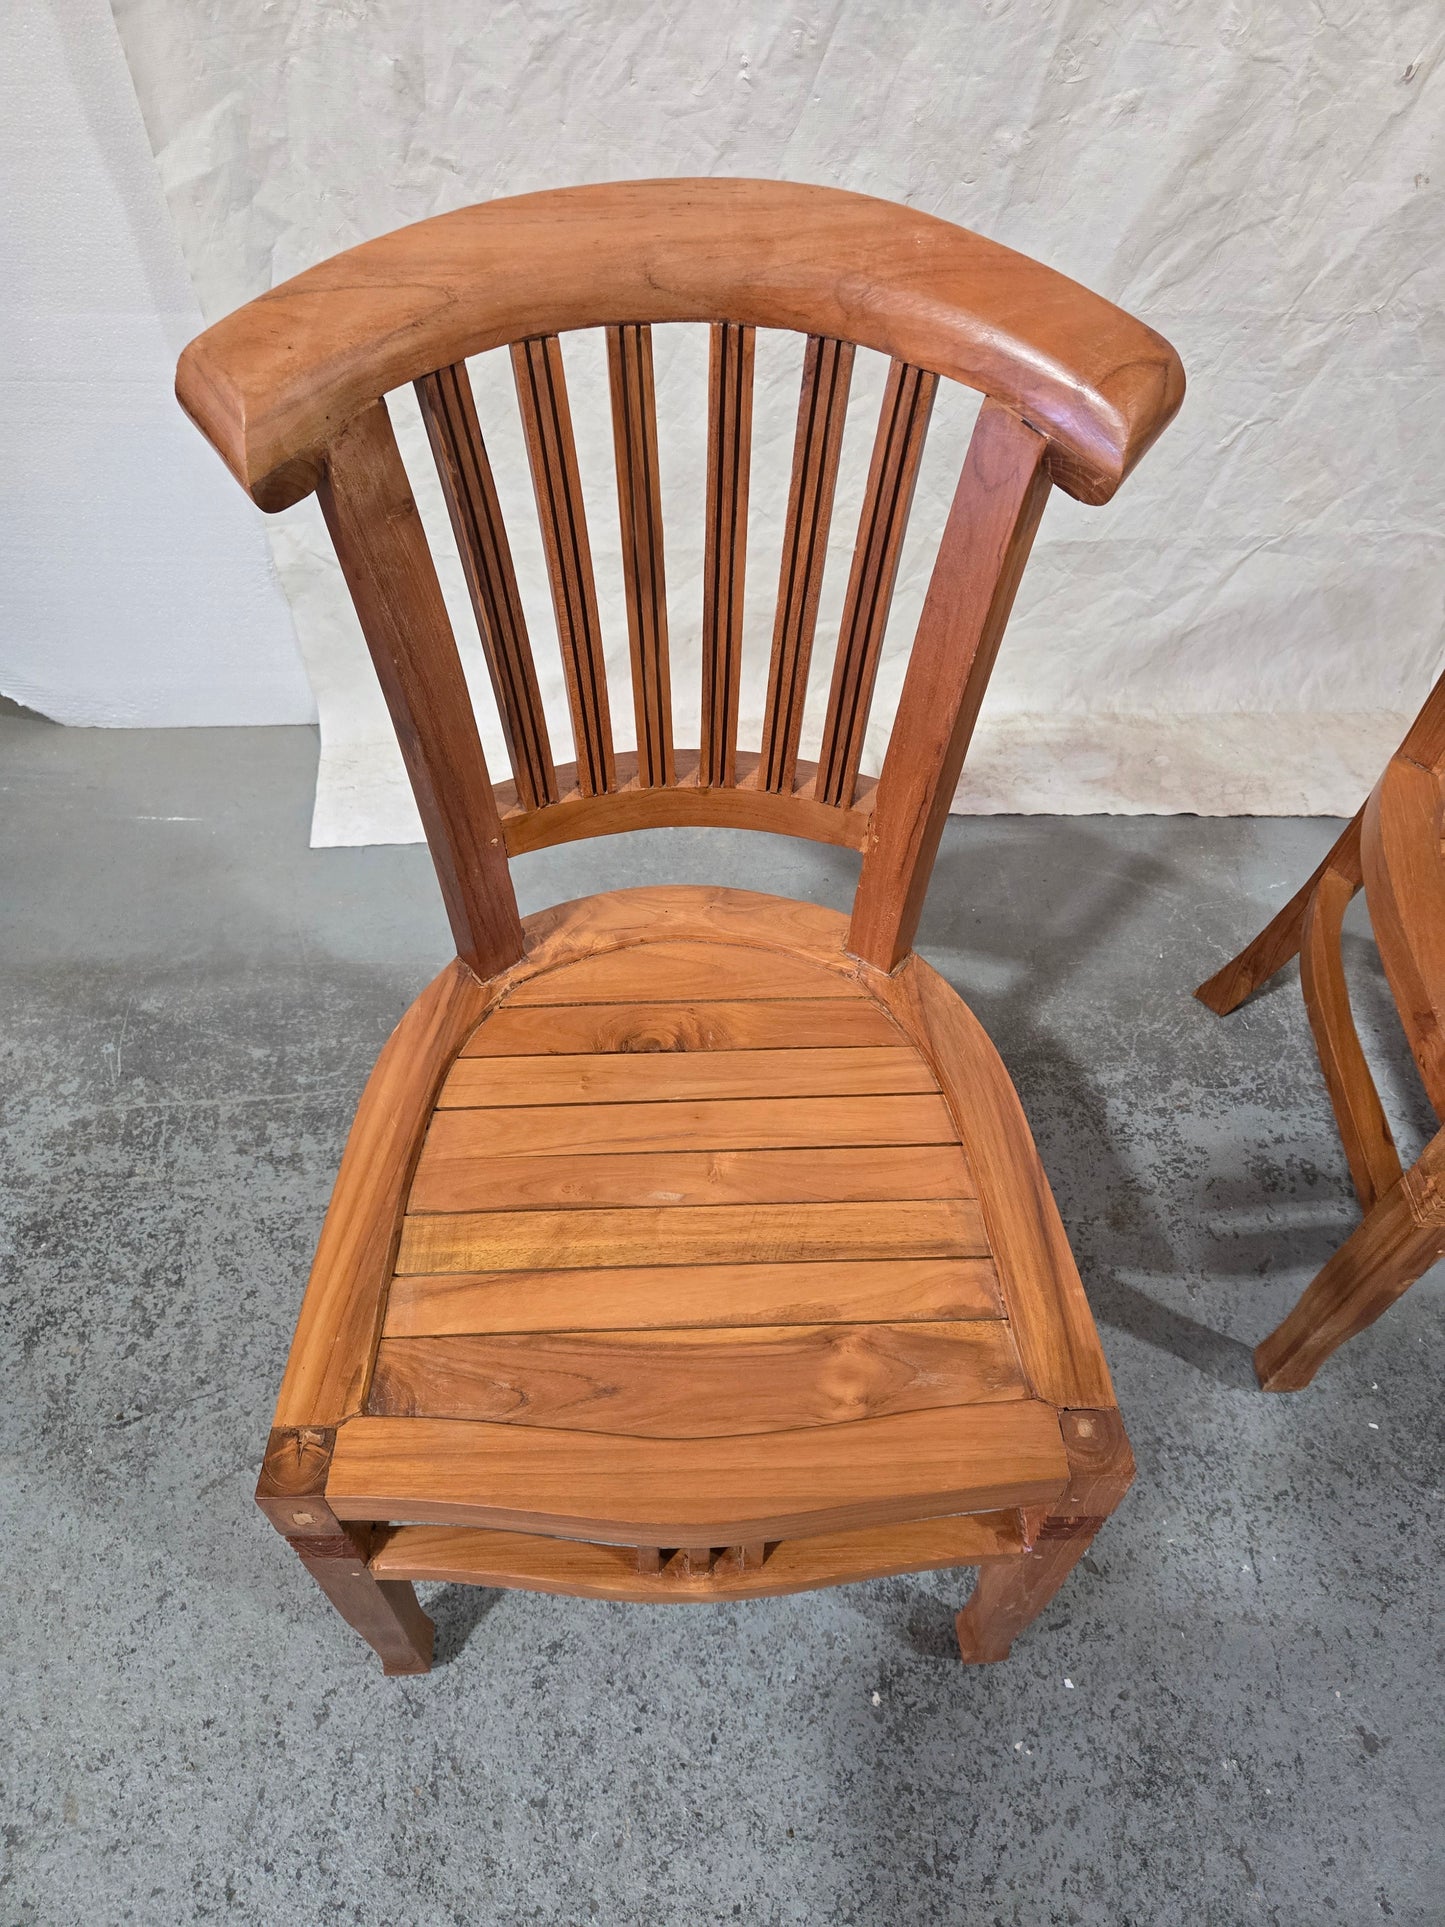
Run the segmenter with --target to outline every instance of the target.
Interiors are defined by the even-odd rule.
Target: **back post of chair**
[[[849,948],[886,972],[906,957],[975,720],[1050,486],[1102,502],[1171,417],[1183,392],[1177,357],[1155,334],[1064,278],[965,231],[889,204],[830,190],[741,181],[679,181],[567,190],[465,209],[351,250],[252,303],[191,344],[177,378],[182,401],[262,507],[278,508],[316,487],[397,731],[463,962],[484,978],[514,962],[523,942],[505,856],[554,841],[650,824],[713,823],[764,828],[855,848],[863,854]],[[653,328],[674,320],[710,324],[703,588],[695,623],[701,728],[697,744],[677,743],[653,356]],[[755,344],[759,327],[806,338],[760,741],[739,743]],[[929,419],[940,378],[959,380],[984,394],[927,592],[879,780],[860,776],[871,706]],[[605,329],[636,750],[619,752],[561,337],[584,327]],[[574,752],[567,762],[553,744],[500,499],[466,361],[495,346],[509,351],[551,594]],[[414,383],[468,587],[512,771],[494,793],[424,530],[385,410],[385,393]],[[890,363],[837,632],[817,764],[799,757],[851,377],[858,345],[887,354]]]

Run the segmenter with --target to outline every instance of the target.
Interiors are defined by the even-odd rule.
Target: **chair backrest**
[[[863,852],[849,947],[886,970],[907,954],[975,717],[1050,485],[1091,503],[1105,502],[1180,405],[1184,375],[1173,349],[1150,329],[1061,275],[967,231],[892,203],[829,189],[745,180],[671,180],[568,189],[482,204],[400,230],[326,261],[234,313],[189,345],[177,371],[180,400],[262,509],[279,510],[316,489],[400,738],[462,959],[485,977],[515,960],[522,941],[505,855],[574,837],[654,824],[736,824],[810,837]],[[699,743],[674,742],[651,329],[664,322],[711,323]],[[761,742],[738,744],[755,330],[789,330],[807,337]],[[930,409],[940,377],[984,394],[924,602],[880,779],[859,779],[864,734]],[[615,752],[597,597],[559,334],[606,329],[637,750]],[[568,765],[554,755],[506,531],[465,361],[499,346],[510,350],[554,606],[576,755]],[[436,572],[382,397],[410,382],[419,396],[478,622],[512,764],[512,784],[493,792]],[[892,361],[867,482],[816,765],[799,761],[800,735],[855,346],[881,351]]]

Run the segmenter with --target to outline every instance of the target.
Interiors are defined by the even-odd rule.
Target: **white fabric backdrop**
[[[182,245],[205,310],[212,318],[334,249],[467,201],[575,181],[666,174],[752,173],[837,184],[897,198],[973,227],[1048,261],[1146,318],[1178,345],[1192,384],[1181,418],[1112,505],[1093,511],[1055,494],[1007,641],[960,798],[968,808],[1349,812],[1440,668],[1445,577],[1445,252],[1441,246],[1444,19],[1435,0],[1158,0],[891,0],[706,8],[673,0],[467,5],[461,0],[282,0],[240,11],[227,0],[114,0],[114,9]],[[322,716],[317,842],[389,839],[417,833],[384,715],[311,503],[272,529]],[[676,685],[689,686],[699,601],[696,552],[682,539],[701,501],[701,331],[683,330],[658,352]],[[585,344],[570,362],[608,636],[625,664],[600,353]],[[957,394],[937,414],[878,707],[886,722],[929,536],[939,528],[971,407]],[[780,344],[761,384],[755,528],[775,520],[791,430],[797,348]],[[513,404],[491,356],[476,368],[485,426],[518,529],[531,519]],[[772,586],[765,543],[750,570],[750,649],[765,656]],[[838,608],[861,483],[840,494],[828,590]],[[865,461],[879,371],[860,376],[845,460]],[[538,645],[551,630],[536,543],[519,555]],[[474,637],[456,564],[443,567],[461,638]],[[417,484],[428,478],[417,424],[401,424]],[[489,706],[474,638],[465,647],[485,718]],[[556,676],[548,693],[559,744],[568,738]],[[422,497],[434,530],[441,522],[434,485]]]

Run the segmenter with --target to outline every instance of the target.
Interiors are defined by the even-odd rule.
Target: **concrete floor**
[[[1429,1279],[1295,1398],[1258,1394],[1248,1356],[1355,1216],[1293,978],[1223,1025],[1188,994],[1296,886],[1334,833],[1324,821],[955,819],[945,839],[920,946],[979,1009],[1019,1084],[1096,1309],[1140,1467],[1135,1490],[1088,1560],[1006,1666],[964,1670],[951,1631],[968,1576],[947,1574],[733,1607],[650,1609],[433,1587],[442,1662],[427,1679],[386,1681],[255,1511],[249,1494],[301,1286],[355,1098],[387,1029],[449,950],[424,851],[305,847],[314,740],[307,730],[109,734],[0,719],[4,1234],[4,1842],[0,1923],[728,1922],[1138,1926],[1444,1921],[1440,1383],[1445,1297]],[[529,857],[515,867],[525,909],[604,885],[673,879],[741,882],[843,906],[854,870],[847,854],[724,833],[667,832]],[[1365,938],[1351,937],[1351,965],[1408,1143],[1430,1128]]]

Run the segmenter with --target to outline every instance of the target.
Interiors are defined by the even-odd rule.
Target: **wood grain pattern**
[[[1046,442],[1036,431],[989,400],[980,411],[929,585],[881,776],[850,927],[849,947],[861,958],[889,972],[910,952],[941,836],[996,654],[1047,497]]]
[[[409,1211],[418,1212],[806,1202],[865,1202],[889,1199],[944,1199],[973,1195],[974,1189],[963,1154],[956,1144],[876,1144],[796,1150],[671,1151],[637,1155],[605,1151],[564,1156],[515,1154],[500,1145],[492,1156],[432,1135],[422,1150],[409,1198]],[[467,1117],[488,1118],[492,1113],[464,1113]]]
[[[908,1411],[989,1403],[1028,1396],[1006,1322],[758,1327],[382,1339],[368,1408],[372,1415],[474,1419],[661,1438],[728,1437],[816,1425],[836,1425]]]
[[[675,942],[664,940],[612,950],[564,964],[531,978],[508,993],[510,1008],[548,1003],[566,1005],[616,1002],[730,1001],[754,997],[771,1001],[791,996],[807,999],[857,999],[858,991],[851,979],[782,950],[760,950],[723,942]]]
[[[1357,1195],[1366,1211],[1400,1179],[1401,1162],[1353,1020],[1341,951],[1343,917],[1359,885],[1359,878],[1328,867],[1318,882],[1305,915],[1300,955],[1301,983],[1317,1051]]]
[[[559,793],[550,742],[510,546],[466,368],[460,364],[422,378],[415,385],[474,610],[512,768],[515,797],[527,811],[557,800]]]
[[[1045,1609],[1088,1549],[1101,1522],[1098,1518],[1066,1522],[1048,1521],[1038,1542],[1018,1561],[982,1566],[972,1595],[955,1621],[961,1658],[967,1663],[996,1663],[1008,1658],[1015,1637]]]
[[[661,495],[651,331],[645,324],[610,327],[607,331],[609,369],[624,578],[630,644],[639,780],[644,787],[669,786],[675,778]]]
[[[819,801],[845,808],[853,803],[876,677],[937,383],[937,377],[895,361],[891,365],[874,446],[843,612],[814,793]]]
[[[802,722],[854,356],[853,344],[814,335],[807,341],[796,431],[763,730],[759,787],[781,795],[794,787]]]
[[[1072,1253],[1017,1095],[986,1033],[955,991],[915,955],[888,983],[892,1009],[928,1054],[953,1111],[981,1200],[989,1243],[1027,1377],[1037,1395],[1062,1408],[1110,1409],[1116,1405],[1107,1365]]]
[[[406,1197],[425,1126],[442,1079],[461,1040],[474,1028],[486,1004],[486,992],[458,960],[444,970],[411,1006],[384,1047],[363,1092],[347,1142],[302,1303],[276,1409],[276,1427],[331,1427],[361,1408],[369,1380]]]
[[[1074,282],[998,244],[908,207],[823,187],[734,179],[624,182],[557,190],[463,208],[352,248],[286,282],[208,330],[183,355],[176,384],[181,403],[262,507],[279,510],[315,488],[321,455],[340,429],[379,396],[433,370],[530,336],[619,323],[716,320],[844,338],[994,396],[1049,436],[1054,480],[1084,501],[1105,501],[1176,412],[1185,388],[1178,356],[1156,333]]]
[[[629,1053],[650,1058],[684,1056],[694,1065],[703,1054],[802,1049],[879,1051],[898,1048],[902,1034],[884,1011],[871,1001],[830,998],[691,1002],[608,1003],[534,1008],[510,1003],[496,1007],[465,1045],[453,1074],[470,1076],[469,1059],[526,1056],[535,1064],[537,1054]]]
[[[422,525],[383,403],[356,418],[331,447],[320,487],[321,507],[391,715],[433,860],[459,957],[483,979],[507,967],[522,955],[522,934],[497,810],[456,646]]]
[[[1049,1501],[1067,1485],[1068,1465],[1053,1408],[1031,1400],[1012,1400],[736,1438],[723,1453],[711,1439],[660,1440],[458,1420],[357,1417],[338,1430],[326,1495],[338,1516],[490,1526],[504,1530],[545,1531],[627,1545],[714,1546]]]
[[[589,1153],[700,1151],[704,1153],[850,1145],[930,1145],[956,1143],[957,1133],[947,1106],[935,1092],[893,1096],[676,1100],[660,1103],[532,1105],[478,1110],[438,1110],[429,1129],[424,1159],[431,1164],[503,1154],[561,1157]]]
[[[622,1051],[534,1056],[462,1055],[449,1073],[437,1101],[441,1108],[480,1108],[568,1103],[605,1103],[758,1097],[836,1096],[921,1093],[937,1089],[933,1075],[918,1053],[901,1045],[888,1047],[817,1047],[746,1050]]]
[[[974,1257],[875,1261],[721,1263],[704,1266],[669,1264],[629,1268],[402,1275],[393,1280],[386,1307],[385,1333],[395,1337],[487,1332],[542,1332],[677,1327],[971,1320],[1002,1317],[1002,1304],[992,1259]]]
[[[395,1526],[377,1534],[371,1567],[379,1577],[492,1586],[574,1596],[653,1603],[691,1603],[776,1596],[892,1575],[1018,1559],[1021,1549],[1016,1511],[1001,1511],[939,1518],[811,1536],[768,1546],[766,1559],[751,1567],[716,1560],[706,1577],[662,1572],[658,1561],[647,1575],[639,1572],[632,1549],[529,1535],[455,1527]]]
[[[988,1257],[979,1203],[969,1199],[943,1202],[765,1205],[464,1213],[409,1216],[404,1222],[396,1264],[397,1272],[587,1269],[667,1263],[701,1265],[822,1260]]]
[[[509,853],[517,854],[584,837],[622,833],[637,828],[713,826],[758,830],[858,850],[864,847],[876,782],[862,778],[853,808],[844,809],[821,803],[805,792],[815,773],[814,765],[801,760],[797,765],[798,790],[782,796],[755,788],[756,752],[738,751],[733,760],[738,787],[707,787],[699,783],[699,753],[693,749],[673,749],[678,781],[665,788],[646,788],[638,781],[636,753],[618,750],[614,757],[614,789],[602,795],[585,795],[578,789],[575,764],[558,765],[559,801],[529,813],[516,806],[512,785],[500,784],[496,791]]]
[[[614,757],[605,663],[590,546],[560,344],[553,333],[513,344],[511,355],[553,601],[576,748],[576,773],[579,790],[587,797],[614,787]]]
[[[737,743],[748,522],[755,331],[727,322],[714,322],[710,337],[708,417],[709,421],[702,633],[701,743],[699,781],[706,788],[731,785],[737,778]]]

